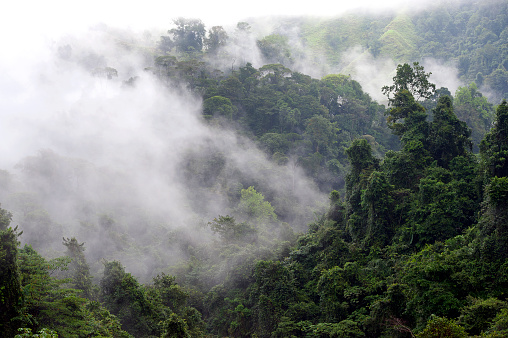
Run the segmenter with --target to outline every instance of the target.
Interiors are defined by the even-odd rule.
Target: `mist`
[[[201,100],[179,83],[164,84],[148,70],[154,58],[144,50],[134,49],[124,43],[129,32],[114,30],[104,27],[94,27],[86,35],[68,36],[48,43],[19,63],[3,68],[7,75],[2,81],[2,121],[0,131],[4,139],[0,149],[1,191],[2,207],[14,213],[13,224],[18,224],[24,232],[20,239],[50,257],[63,252],[62,237],[75,237],[85,244],[87,258],[95,274],[101,269],[101,260],[120,260],[127,270],[145,280],[158,270],[188,258],[180,248],[209,241],[213,236],[206,223],[219,215],[234,214],[241,190],[252,186],[272,203],[281,221],[289,222],[295,231],[304,231],[313,217],[313,211],[321,210],[328,198],[295,166],[282,166],[271,163],[252,141],[228,128],[226,122],[213,123],[203,120]],[[130,39],[142,45],[148,34],[129,34]]]
[[[97,18],[72,21],[72,13],[52,23],[49,19],[34,18],[29,27],[22,27],[24,22],[14,24],[10,34],[4,29],[9,48],[0,58],[1,115],[0,131],[4,140],[0,146],[0,204],[14,215],[13,224],[18,224],[24,233],[20,239],[50,257],[59,255],[64,249],[61,237],[75,237],[85,244],[87,257],[95,274],[101,270],[101,260],[119,260],[143,281],[161,269],[189,258],[188,247],[211,241],[214,236],[206,224],[216,216],[230,214],[242,220],[237,211],[241,190],[252,186],[273,205],[280,222],[286,222],[297,232],[304,232],[316,213],[325,209],[327,198],[291,159],[287,165],[273,164],[253,141],[228,126],[228,121],[219,120],[207,121],[202,117],[202,100],[181,83],[163,82],[153,74],[154,49],[160,37],[171,28],[171,19],[183,14],[176,11],[161,17],[160,13],[141,11],[139,20],[135,20],[124,29],[99,22],[110,21],[125,25],[130,18],[112,15],[110,7]],[[296,27],[278,25],[279,16],[261,20],[254,10],[251,31],[235,31],[235,23],[248,15],[238,13],[223,21],[231,41],[217,58],[206,60],[225,73],[251,62],[256,68],[271,60],[264,60],[256,43],[263,36],[276,33],[287,37],[293,57],[290,69],[318,78],[333,72],[351,75],[373,99],[385,104],[380,88],[392,81],[397,66],[392,59],[372,56],[369,51],[357,45],[341,55],[340,65],[329,65],[324,56],[309,53]],[[453,92],[461,85],[456,67],[434,59],[426,59],[422,62],[437,87],[447,87]],[[204,15],[207,27],[224,24],[219,19]],[[326,11],[328,18],[349,9],[345,7]],[[200,17],[198,12],[188,12],[193,17]],[[90,15],[92,7],[82,7]],[[45,28],[38,31],[38,23]]]

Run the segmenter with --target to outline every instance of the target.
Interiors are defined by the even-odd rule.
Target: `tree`
[[[153,335],[158,335],[160,330],[158,324],[163,318],[163,313],[158,313],[147,297],[146,291],[130,273],[126,273],[122,265],[118,261],[104,262],[104,275],[100,283],[102,301],[107,309],[117,316],[122,324],[122,328],[131,334],[137,337],[141,337]]]
[[[95,330],[92,326],[90,313],[86,308],[87,300],[78,296],[80,291],[63,287],[70,280],[51,277],[54,272],[65,270],[70,260],[66,257],[61,257],[51,260],[47,260],[43,257],[30,246],[26,245],[19,251],[20,269],[22,280],[22,288],[25,298],[23,316],[28,326],[35,330],[47,328],[57,331],[59,335],[66,337],[74,335],[79,336],[84,336]]]
[[[279,117],[279,122],[281,129],[281,133],[283,128],[284,128],[286,132],[293,132],[294,128],[299,124],[301,116],[300,110],[297,108],[292,109],[284,100],[280,100],[277,102],[277,106]]]
[[[158,292],[161,301],[164,306],[168,307],[172,311],[176,313],[182,313],[186,302],[189,295],[186,291],[175,282],[175,277],[167,275],[163,273],[153,278],[153,288]]]
[[[18,330],[18,334],[13,337],[16,338],[58,338],[58,335],[56,331],[50,330],[45,328],[41,329],[38,333],[32,333],[32,330],[29,328],[21,328],[19,329]]]
[[[267,64],[263,66],[259,69],[259,78],[261,83],[268,85],[272,85],[272,88],[275,88],[281,90],[285,88],[287,84],[286,79],[290,77],[292,73],[290,69],[279,63],[274,64]]]
[[[232,102],[237,102],[243,98],[244,94],[244,88],[242,83],[237,76],[230,76],[225,79],[221,81],[219,85],[218,90],[219,95],[227,98],[234,101]]]
[[[499,93],[500,93],[501,98],[506,98],[508,94],[508,71],[505,70],[504,67],[500,67],[494,71],[488,76],[486,77],[485,82],[488,86]]]
[[[455,93],[453,104],[458,119],[465,122],[472,130],[471,136],[473,143],[473,150],[478,153],[479,150],[479,144],[491,127],[495,116],[495,111],[492,104],[488,102],[487,98],[480,93],[475,83],[473,81],[469,86],[459,87]]]
[[[257,45],[261,52],[267,63],[278,63],[290,66],[293,61],[291,56],[291,52],[290,47],[288,43],[288,38],[284,36],[276,34],[265,36],[265,37],[257,41]]]
[[[181,17],[172,21],[177,26],[167,32],[173,37],[174,43],[178,51],[183,53],[194,52],[201,52],[203,47],[203,40],[206,33],[205,26],[200,19],[186,19]]]
[[[213,26],[208,32],[208,37],[204,39],[204,44],[208,53],[212,54],[216,54],[220,49],[225,46],[229,38],[228,35],[222,26]]]
[[[391,104],[392,108],[388,111],[387,123],[389,128],[402,140],[405,135],[407,140],[408,138],[415,139],[413,138],[425,139],[427,136],[428,125],[426,121],[427,115],[424,107],[417,102],[409,91],[404,88],[403,90],[396,92],[393,99],[391,99]],[[410,130],[411,134],[405,134]]]
[[[240,202],[237,209],[240,214],[248,220],[253,221],[260,225],[266,225],[277,220],[277,216],[274,211],[276,211],[269,202],[265,200],[263,194],[259,193],[252,186],[241,190],[241,197]]]
[[[72,280],[73,287],[79,290],[82,290],[83,292],[82,296],[91,300],[92,296],[92,284],[91,282],[92,276],[90,275],[89,268],[83,253],[84,249],[84,243],[79,244],[76,238],[72,237],[71,239],[67,238],[63,238],[63,243],[67,248],[67,256],[71,258],[71,263],[69,268]]]
[[[379,169],[379,160],[372,155],[372,150],[366,139],[356,139],[346,151],[352,169],[346,178],[346,194],[345,198],[346,202],[347,228],[350,235],[354,240],[362,240],[366,234],[367,222],[367,216],[365,212],[367,208],[368,195],[364,197],[364,207],[362,207],[362,192],[366,189],[370,176],[374,171]],[[383,186],[387,182],[383,182]]]
[[[289,142],[284,134],[272,133],[266,133],[258,140],[262,146],[262,148],[269,152],[272,155],[276,153],[284,154],[288,152],[289,148]]]
[[[385,173],[374,171],[370,176],[366,185],[366,189],[362,191],[361,198],[361,205],[364,209],[367,216],[367,225],[364,243],[369,246],[374,246],[383,247],[389,243],[394,233],[393,220],[394,201],[390,192],[395,188],[389,184]]]
[[[234,243],[240,241],[248,240],[252,240],[256,238],[257,234],[255,229],[244,222],[240,223],[237,223],[234,217],[228,215],[226,216],[218,216],[220,217],[212,219],[214,220],[208,223],[213,232],[218,234],[225,243]]]
[[[471,298],[471,305],[464,307],[461,311],[461,315],[458,322],[466,329],[469,334],[479,335],[487,330],[498,313],[502,310],[508,310],[508,305],[507,303],[496,298],[481,299]]]
[[[307,121],[305,133],[312,142],[315,147],[317,153],[319,153],[320,149],[330,146],[334,143],[338,129],[335,123],[330,122],[327,118],[317,115],[315,115]]]
[[[17,321],[19,321],[23,304],[23,297],[22,293],[20,273],[18,269],[18,247],[19,243],[17,239],[22,234],[17,232],[17,227],[13,228],[9,227],[12,218],[12,214],[5,210],[0,208],[0,331],[7,337],[12,337],[16,333]]]
[[[433,114],[433,120],[430,125],[429,146],[429,151],[440,166],[447,168],[451,160],[457,156],[464,156],[472,150],[472,143],[470,138],[471,130],[467,126],[465,122],[458,120],[453,111],[452,102],[450,96],[442,96],[439,100],[436,108]]]
[[[432,316],[427,323],[426,327],[420,333],[416,334],[416,338],[464,338],[468,337],[468,336],[464,328],[457,324],[452,320],[448,319],[444,317]]]
[[[192,338],[188,331],[188,326],[186,322],[176,314],[172,313],[162,324],[162,333],[161,338]]]
[[[497,108],[494,125],[482,141],[480,145],[480,153],[485,166],[486,172],[489,177],[497,176],[498,177],[504,177],[508,176],[508,104],[505,99]]]
[[[177,62],[178,62],[176,56],[165,55],[163,56],[159,56],[155,58],[155,68],[157,76],[161,79],[166,81],[170,79],[174,74],[176,68]]]
[[[259,330],[262,334],[268,334],[274,330],[279,319],[282,313],[284,313],[292,302],[296,301],[297,291],[293,277],[287,267],[279,261],[264,261],[260,260],[256,264],[254,271],[255,282],[253,286],[255,289],[255,294],[257,301],[257,310]]]
[[[432,73],[425,73],[423,66],[420,66],[418,62],[414,62],[412,67],[407,63],[397,66],[396,75],[393,79],[393,85],[389,86],[384,86],[382,89],[383,94],[387,95],[389,100],[389,104],[393,104],[394,100],[390,96],[391,94],[395,94],[405,90],[409,91],[412,96],[417,100],[430,98],[435,91],[435,85],[429,82],[428,79]]]
[[[218,117],[218,116],[222,116],[232,121],[232,119],[237,110],[237,108],[232,104],[230,99],[220,96],[214,96],[207,99],[203,102],[203,113],[206,115]]]

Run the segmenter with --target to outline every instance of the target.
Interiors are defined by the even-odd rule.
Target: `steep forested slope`
[[[352,75],[328,74],[319,79],[294,70],[307,56],[282,24],[270,35],[254,38],[249,24],[242,22],[229,34],[218,25],[207,31],[200,20],[178,19],[169,31],[151,45],[105,30],[114,37],[115,57],[73,52],[72,40],[55,48],[56,60],[77,74],[83,72],[99,84],[100,98],[107,104],[91,107],[100,113],[86,123],[107,125],[110,144],[99,144],[115,150],[107,154],[118,162],[66,156],[47,149],[20,159],[14,172],[0,171],[0,201],[6,210],[0,208],[0,330],[9,336],[31,337],[33,332],[64,337],[453,337],[479,336],[500,337],[508,334],[507,206],[508,190],[508,106],[506,101],[489,102],[480,90],[495,89],[497,97],[505,97],[506,3],[495,1],[477,4],[466,2],[439,5],[432,10],[377,16],[352,15],[327,21],[291,19],[300,29],[298,40],[316,56],[325,54],[332,66],[345,62],[341,54],[360,44],[376,58],[391,57],[403,62],[430,56],[457,63],[466,84],[453,93],[429,83],[429,75],[418,63],[398,65],[392,83],[386,83],[387,107],[373,100]],[[115,62],[129,52],[142,61],[135,66]],[[77,119],[90,107],[81,99],[70,115]],[[100,133],[86,134],[86,142],[99,142]],[[142,112],[136,116],[129,108],[129,103]],[[128,104],[114,103],[116,94]],[[158,108],[156,96],[166,98]],[[322,192],[330,197],[323,207]],[[127,112],[114,120],[117,110]]]
[[[459,1],[455,2],[435,1],[432,6],[415,9],[407,7],[403,13],[357,13],[334,19],[320,21],[303,19],[299,21],[293,20],[280,24],[277,33],[283,36],[290,36],[291,28],[296,25],[301,28],[299,38],[310,51],[309,58],[320,69],[321,57],[325,54],[333,69],[346,69],[351,60],[348,56],[355,47],[360,47],[363,53],[369,53],[377,59],[391,58],[398,62],[420,61],[430,58],[457,68],[461,79],[465,83],[475,82],[479,87],[484,86],[484,91],[492,91],[492,97],[498,101],[506,96],[508,92],[507,64],[508,60],[507,5],[505,1],[492,0],[479,3],[474,1]]]

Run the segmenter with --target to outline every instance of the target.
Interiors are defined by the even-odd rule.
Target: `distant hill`
[[[348,55],[353,48],[367,54],[377,60],[389,58],[398,63],[420,61],[431,58],[450,66],[456,67],[460,80],[465,84],[475,82],[482,91],[487,93],[495,105],[508,96],[508,2],[501,0],[490,0],[479,2],[467,0],[458,2],[439,1],[427,10],[384,13],[352,13],[331,19],[302,18],[298,19],[293,18],[279,21],[273,33],[294,39],[295,26],[298,28],[298,36],[305,51],[304,56],[311,65],[323,68],[323,54],[330,70],[346,70],[351,61]],[[301,46],[297,47],[290,43],[292,58],[286,58],[287,66],[292,66],[299,61],[297,57],[302,57]]]

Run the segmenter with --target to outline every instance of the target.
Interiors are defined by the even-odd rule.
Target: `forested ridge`
[[[20,159],[14,171],[0,170],[0,333],[9,337],[508,337],[508,202],[507,3],[502,1],[470,2],[439,2],[432,9],[398,14],[353,14],[332,20],[282,18],[271,34],[253,39],[255,23],[240,22],[232,32],[218,25],[207,30],[199,19],[175,18],[172,28],[149,43],[104,28],[123,54],[134,53],[141,60],[139,70],[116,66],[114,58],[82,50],[66,40],[54,47],[55,56],[68,67],[74,64],[99,82],[111,105],[111,87],[134,97],[137,89],[150,98],[147,82],[175,101],[177,96],[197,107],[190,109],[175,102],[177,114],[121,115],[127,133],[139,134],[139,139],[120,138],[119,154],[128,149],[129,162],[119,155],[117,165],[62,155],[48,148]],[[304,74],[303,60],[323,69],[354,69],[343,53],[357,46],[373,60],[390,57],[397,65],[391,81],[379,89],[385,97],[382,105],[372,98],[353,75],[330,73],[318,78]],[[463,84],[454,93],[433,83],[431,74],[422,65],[428,56],[456,66]],[[78,119],[87,106],[82,100],[73,115]],[[287,28],[299,27],[298,44]],[[326,64],[313,63],[317,54],[326,56]],[[86,135],[87,143],[99,138],[99,133]],[[192,121],[181,125],[177,119]]]
[[[494,0],[481,2],[469,1],[437,1],[429,8],[419,9],[417,4],[410,4],[403,12],[369,13],[354,13],[330,20],[302,19],[288,19],[287,23],[283,22],[275,29],[273,34],[261,39],[262,52],[272,60],[289,66],[298,64],[298,58],[305,52],[301,49],[311,50],[309,57],[317,68],[323,67],[321,56],[325,55],[328,62],[344,72],[354,72],[355,64],[369,53],[376,59],[388,57],[395,60],[399,63],[429,59],[456,65],[459,77],[466,83],[474,82],[479,86],[484,86],[486,91],[498,92],[492,96],[498,101],[507,96],[506,45],[507,33],[506,2]],[[284,48],[275,48],[277,39],[287,42]],[[291,32],[294,25],[301,29],[296,37]],[[299,40],[305,48],[298,44],[293,48],[287,44]],[[355,47],[357,52],[354,59],[347,57]]]

